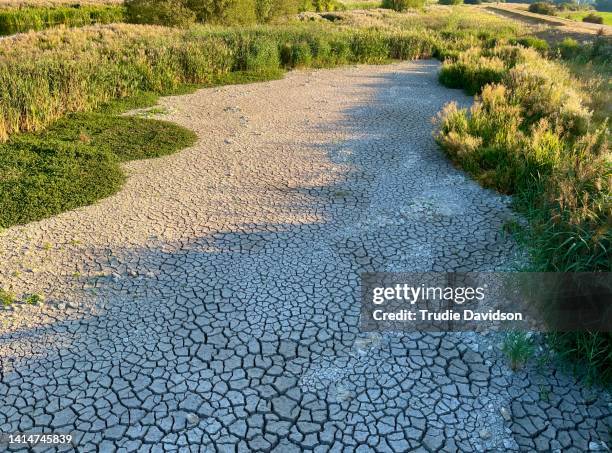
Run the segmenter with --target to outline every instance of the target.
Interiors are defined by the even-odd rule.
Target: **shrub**
[[[383,8],[392,9],[396,11],[405,11],[411,8],[422,8],[425,4],[425,0],[383,0],[382,6]]]
[[[548,52],[549,46],[546,40],[537,38],[532,36],[529,36],[516,40],[517,43],[525,47],[533,48],[541,53]]]
[[[443,65],[440,72],[439,77],[440,82],[444,85],[451,88],[464,88],[467,93],[472,95],[480,92],[487,83],[496,82],[500,82],[507,72],[507,68],[503,60],[495,56],[485,56],[477,49],[473,49],[462,53],[456,61],[446,61]]]
[[[306,67],[311,65],[313,58],[310,46],[307,42],[302,41],[291,45],[286,45],[285,49],[288,49],[289,54],[285,58],[286,62],[286,66],[291,67]]]
[[[558,44],[558,49],[561,56],[565,59],[570,59],[576,57],[580,51],[580,46],[578,42],[574,39],[570,38],[566,38]]]
[[[555,7],[552,3],[544,2],[537,2],[529,5],[528,11],[534,13],[548,15],[555,15],[556,11]]]
[[[468,4],[482,4],[483,2],[483,0],[464,0],[463,3]]]
[[[573,1],[558,3],[557,8],[562,11],[578,11],[583,8],[577,3]]]
[[[244,70],[256,72],[265,72],[279,69],[280,61],[277,43],[269,38],[261,37],[253,40],[250,44],[246,59]]]
[[[186,27],[195,22],[196,14],[190,9],[186,5],[183,0],[125,0],[127,22],[138,24],[150,24],[181,27]]]
[[[594,131],[589,128],[591,113],[584,108],[582,95],[572,88],[573,82],[567,71],[557,63],[542,58],[531,50],[518,48],[514,55],[507,50],[492,49],[489,53],[503,59],[511,55],[512,62],[505,60],[508,69],[500,84],[485,85],[480,96],[470,110],[460,109],[454,104],[447,105],[439,116],[440,129],[437,139],[452,160],[472,174],[484,185],[515,196],[516,205],[531,223],[526,234],[534,268],[541,271],[564,272],[609,272],[611,268],[612,232],[609,227],[611,216],[608,197],[612,189],[612,175],[606,125]],[[570,359],[584,361],[604,379],[612,379],[612,336],[604,333],[581,332],[556,335],[559,346]],[[459,73],[452,81],[459,85],[469,86],[470,80],[449,63],[450,69]],[[474,65],[476,56],[461,56],[458,60]]]
[[[603,24],[605,19],[601,16],[597,15],[593,13],[589,13],[587,16],[583,17],[582,21],[584,22],[598,24]]]
[[[442,5],[458,5],[464,2],[462,1],[464,0],[438,0],[438,3]]]

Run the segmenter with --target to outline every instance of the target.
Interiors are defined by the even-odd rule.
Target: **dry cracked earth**
[[[130,178],[122,191],[98,204],[6,231],[0,239],[0,282],[18,293],[43,292],[47,301],[39,306],[20,304],[0,312],[0,432],[72,433],[75,443],[58,449],[109,452],[188,451],[201,452],[294,451],[582,451],[606,448],[612,418],[609,394],[580,386],[571,376],[550,368],[510,371],[499,349],[499,336],[470,333],[359,333],[359,274],[365,271],[512,270],[523,256],[501,227],[512,216],[507,198],[483,189],[447,162],[432,138],[432,117],[451,99],[467,106],[472,100],[436,83],[437,62],[425,61],[374,67],[368,66],[290,73],[284,80],[200,90],[194,94],[163,99],[164,117],[198,132],[198,144],[169,157],[126,164]],[[0,449],[24,450],[5,443]]]

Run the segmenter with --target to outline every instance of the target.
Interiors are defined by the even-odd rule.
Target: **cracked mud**
[[[284,80],[201,90],[194,94],[161,99],[169,119],[198,132],[199,143],[174,155],[125,165],[130,177],[123,191],[94,205],[4,232],[0,240],[0,282],[18,293],[43,292],[48,300],[40,306],[18,305],[0,312],[0,432],[71,432],[78,451],[382,451],[579,451],[606,447],[611,419],[610,396],[581,387],[570,376],[554,370],[510,372],[498,348],[499,337],[474,334],[360,334],[358,276],[363,271],[512,270],[523,258],[512,239],[502,233],[502,225],[513,217],[508,198],[483,189],[449,163],[433,141],[431,118],[451,99],[467,106],[472,100],[436,83],[438,63],[426,61],[374,67],[370,66],[290,73]]]

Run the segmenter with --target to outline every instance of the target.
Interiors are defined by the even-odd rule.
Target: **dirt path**
[[[130,178],[124,190],[98,204],[5,232],[0,239],[0,281],[18,292],[43,291],[49,300],[44,307],[21,306],[1,313],[0,358],[0,432],[35,431],[74,433],[79,451],[172,451],[191,444],[191,451],[298,451],[320,446],[315,451],[499,450],[588,448],[590,442],[606,441],[610,402],[581,389],[568,376],[508,371],[497,347],[498,338],[469,334],[360,335],[358,277],[362,271],[493,270],[513,268],[516,253],[514,243],[500,232],[504,222],[512,217],[506,198],[481,188],[447,162],[432,139],[431,117],[450,99],[469,104],[469,99],[436,83],[437,62],[424,62],[291,73],[282,81],[201,90],[194,94],[163,99],[168,118],[196,131],[201,139],[194,147],[164,158],[128,164]]]
[[[531,13],[527,9],[528,5],[511,3],[498,3],[496,4],[485,4],[478,6],[484,10],[503,17],[513,19],[531,27],[532,31],[535,35],[543,38],[547,38],[553,41],[558,41],[568,37],[571,37],[580,41],[591,41],[600,33],[606,36],[612,36],[612,27],[607,25],[589,23],[568,19],[562,17]]]

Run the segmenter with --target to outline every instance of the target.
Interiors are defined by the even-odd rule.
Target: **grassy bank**
[[[109,103],[126,108],[133,107],[129,100],[139,98],[142,93],[167,94],[193,87],[279,78],[285,70],[303,67],[330,67],[351,63],[383,63],[392,59],[443,58],[502,34],[511,34],[513,30],[506,22],[486,15],[476,19],[471,13],[434,10],[425,14],[404,15],[391,12],[377,12],[352,23],[349,15],[338,23],[320,23],[241,27],[196,27],[186,30],[162,27],[121,24],[70,29],[57,29],[20,35],[0,41],[0,138],[2,173],[0,179],[0,228],[40,219],[74,207],[85,205],[116,191],[121,182],[117,151],[131,146],[132,139],[115,130],[120,141],[110,141],[118,150],[102,147],[103,141],[81,141],[74,132],[75,124],[84,129],[83,137],[89,137],[93,122],[106,124],[101,116],[88,117],[90,126],[82,126],[82,118],[74,113],[96,111]],[[138,124],[144,129],[158,125],[162,137],[170,131],[159,123]],[[108,130],[113,131],[126,121],[113,117]],[[61,129],[69,131],[70,140],[56,140]],[[102,156],[96,163],[96,151]],[[177,130],[179,144],[183,143]]]
[[[612,158],[608,145],[608,132],[606,120],[593,118],[587,94],[576,89],[579,84],[562,62],[549,60],[536,51],[519,46],[498,45],[472,49],[445,63],[440,74],[440,81],[450,87],[462,87],[471,93],[480,93],[470,110],[456,108],[454,104],[448,105],[439,117],[440,129],[438,140],[452,160],[471,174],[485,186],[514,195],[515,206],[530,221],[530,228],[522,234],[531,252],[534,270],[560,272],[610,272],[612,263],[612,212],[609,200],[612,186]],[[574,359],[587,360],[586,370],[607,382],[612,381],[612,337],[605,333],[582,332],[554,335],[554,342],[562,353]]]
[[[590,10],[588,11],[559,12],[559,16],[561,17],[577,21],[582,22],[583,18],[592,14],[599,16],[603,18],[603,25],[612,25],[612,12],[594,11]]]
[[[0,9],[0,35],[10,35],[30,31],[38,31],[61,25],[69,27],[77,27],[94,24],[106,24],[124,21],[125,9],[119,5],[82,6],[77,4],[73,6],[35,7],[27,7],[15,9]]]
[[[428,14],[428,26],[407,25],[404,15],[391,13],[384,27],[373,28],[370,24],[337,25],[328,23],[277,26],[229,27],[197,27],[185,30],[151,26],[117,25],[76,29],[60,29],[22,35],[0,43],[0,132],[3,174],[0,180],[0,226],[5,227],[43,218],[61,211],[90,203],[115,191],[121,185],[113,149],[100,147],[105,141],[81,141],[74,132],[82,118],[74,113],[96,111],[110,102],[115,112],[135,106],[130,100],[141,98],[142,93],[166,94],[196,87],[279,78],[285,70],[298,67],[330,67],[351,63],[383,63],[392,59],[441,58],[487,40],[502,21],[491,21],[489,30],[473,26],[473,18],[465,14]],[[106,170],[91,166],[87,158],[92,148],[99,149]],[[119,133],[120,140],[108,140],[119,150],[131,145],[132,139]],[[69,130],[70,140],[57,142],[57,136],[61,130]],[[72,145],[88,153],[67,152]],[[89,120],[105,124],[101,116],[92,116]],[[90,126],[84,127],[84,136],[90,136]],[[56,148],[65,150],[58,155],[49,151]],[[100,177],[102,170],[113,177]],[[142,123],[143,130],[151,125]],[[169,133],[167,128],[159,133]]]

